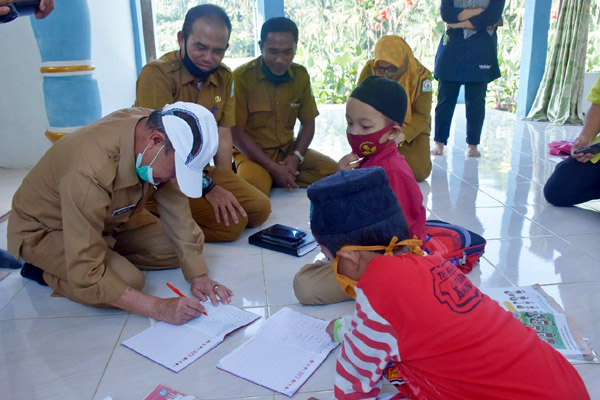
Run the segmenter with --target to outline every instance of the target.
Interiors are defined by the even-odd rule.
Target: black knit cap
[[[369,105],[384,115],[400,125],[404,123],[407,107],[407,96],[403,87],[396,81],[383,77],[371,75],[361,82],[360,85],[353,90],[350,97],[357,99]]]
[[[387,175],[382,167],[366,167],[349,171],[344,170],[316,182],[308,187],[307,194],[311,202],[311,230],[315,233],[321,235],[337,234],[364,228],[398,213],[404,218],[396,196],[389,185]]]

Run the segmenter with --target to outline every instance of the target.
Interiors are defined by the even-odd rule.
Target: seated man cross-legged
[[[294,22],[284,17],[270,19],[263,24],[259,43],[262,55],[256,59],[237,68],[234,72],[236,115],[236,126],[232,129],[233,143],[239,151],[233,152],[238,175],[268,195],[273,184],[290,190],[299,187],[304,187],[336,171],[336,163],[330,158],[308,148],[315,133],[315,119],[319,113],[312,93],[309,75],[303,66],[293,63],[298,39],[298,29]],[[301,124],[296,140],[294,140],[294,126],[298,118]]]

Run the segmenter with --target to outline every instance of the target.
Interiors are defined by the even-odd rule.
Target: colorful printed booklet
[[[571,361],[591,361],[595,359],[593,351],[581,336],[573,319],[566,315],[561,306],[537,284],[532,286],[524,287],[484,288],[483,292],[496,301],[504,308],[512,313],[527,326],[535,330],[540,339],[545,341]]]
[[[160,384],[150,393],[146,396],[145,396],[143,400],[196,400],[196,397],[192,396],[185,395],[171,388],[164,385]]]
[[[160,364],[175,372],[179,372],[200,357],[222,342],[226,335],[260,318],[260,316],[233,306],[221,304],[217,307],[209,303],[204,303],[208,316],[203,315],[190,321],[184,325],[178,326],[161,322],[126,340],[122,344],[155,362]]]
[[[329,322],[312,317],[292,310],[288,308],[283,308],[268,319],[256,335],[241,345],[218,362],[217,368],[224,370],[244,379],[291,397],[308,379],[324,361],[330,352],[337,347],[339,343],[333,342],[325,330]]]

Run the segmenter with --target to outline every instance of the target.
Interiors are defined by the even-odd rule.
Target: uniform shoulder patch
[[[422,84],[422,92],[432,92],[433,89],[432,80],[428,78],[429,79],[425,79]]]

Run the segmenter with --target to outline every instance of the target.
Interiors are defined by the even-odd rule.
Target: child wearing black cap
[[[404,141],[402,128],[407,108],[407,95],[401,85],[395,81],[380,76],[369,76],[352,92],[346,104],[347,138],[353,152],[340,159],[337,169],[344,170],[374,166],[381,166],[387,174],[390,185],[401,206],[408,225],[410,238],[416,237],[425,243],[426,235],[426,211],[424,207],[422,194],[409,165],[397,150],[397,144]],[[321,261],[306,265],[296,274],[294,281],[294,292],[302,304],[328,304],[352,299],[337,288],[329,263]]]
[[[337,362],[334,393],[337,399],[376,398],[382,386],[384,375],[400,392],[389,398],[431,399],[509,399],[513,400],[548,399],[590,399],[587,391],[576,370],[560,353],[538,338],[537,334],[479,290],[452,264],[436,254],[425,256],[410,238],[402,210],[389,186],[386,174],[380,167],[341,171],[308,187],[308,196],[311,201],[311,230],[322,250],[332,261],[336,279],[345,292],[357,297],[354,315],[330,322],[327,330],[335,340],[343,342]]]

